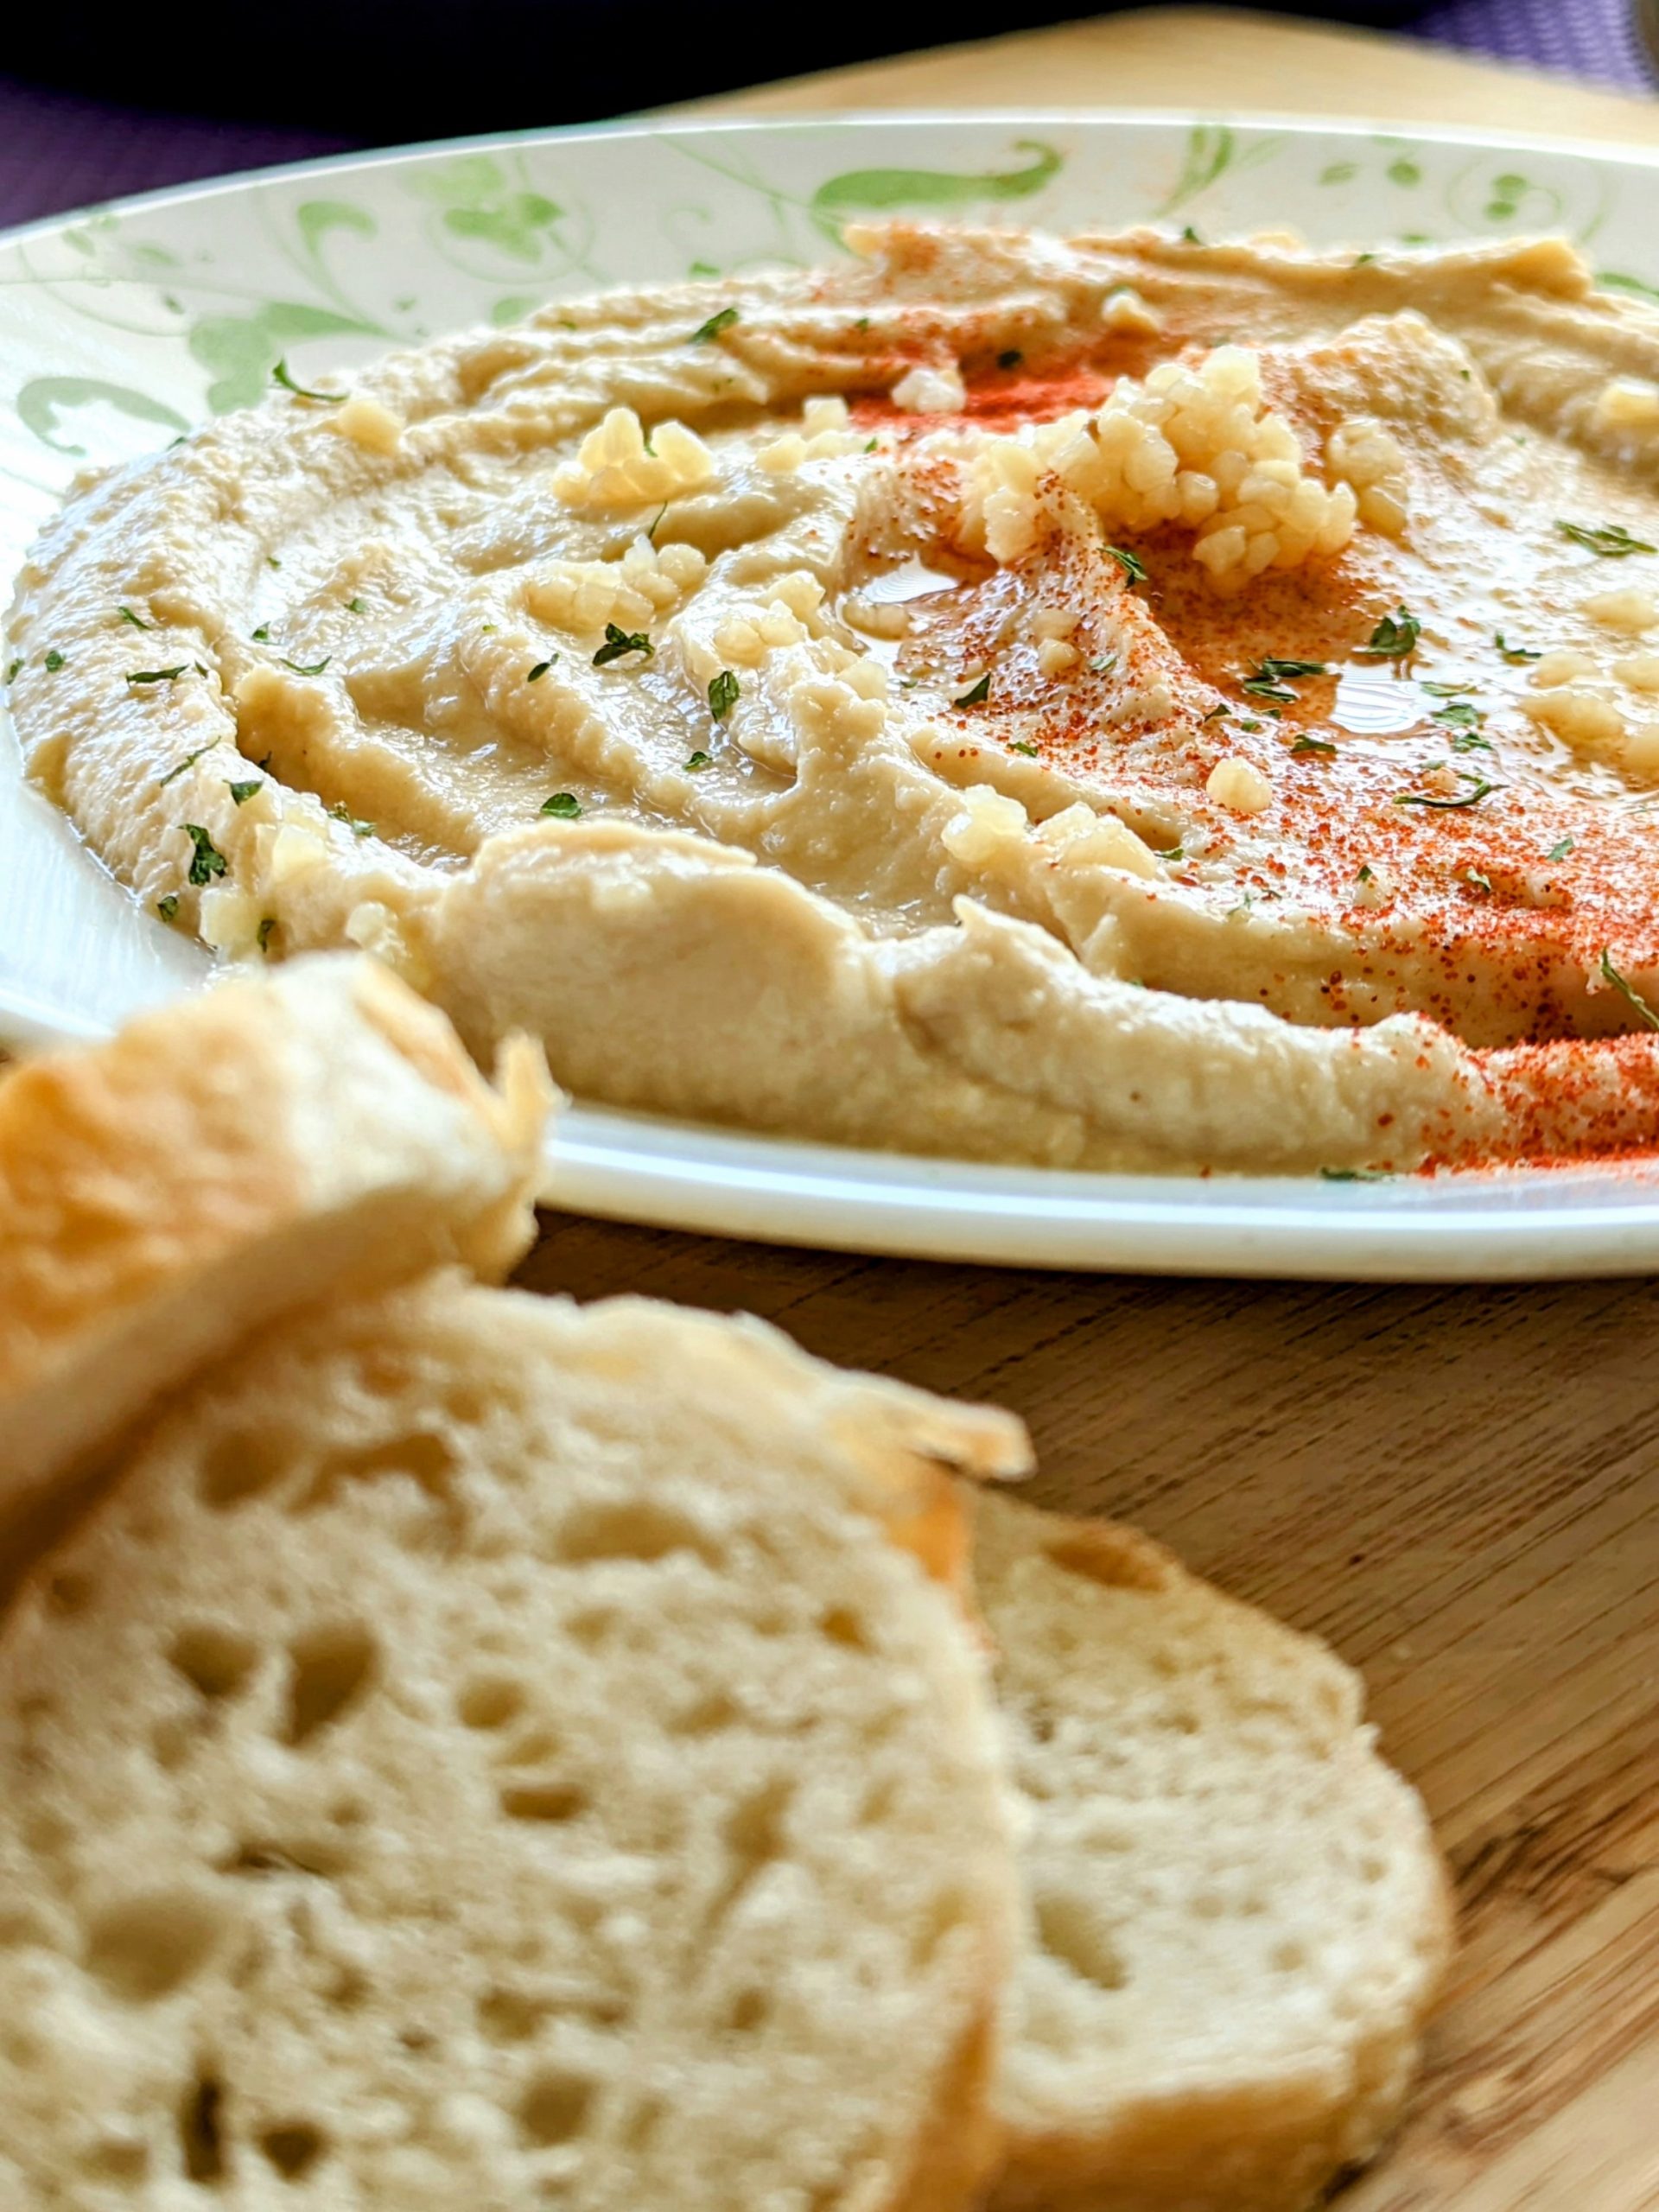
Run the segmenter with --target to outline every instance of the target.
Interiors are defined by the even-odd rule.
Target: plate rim
[[[75,207],[0,230],[0,248],[22,244],[92,216],[159,210],[254,185],[365,169],[430,155],[462,154],[494,148],[673,135],[788,135],[804,130],[1050,124],[1185,129],[1210,124],[1311,135],[1402,137],[1438,145],[1526,149],[1588,159],[1601,164],[1659,168],[1659,144],[1586,140],[1568,136],[1410,123],[1354,114],[1325,118],[1254,107],[1142,108],[1063,105],[984,108],[830,109],[788,116],[705,116],[663,111],[580,124],[530,127],[310,156],[244,169]]]

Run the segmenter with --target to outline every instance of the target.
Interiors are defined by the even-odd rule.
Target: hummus
[[[35,550],[11,620],[12,703],[30,773],[161,920],[239,958],[349,943],[371,947],[448,1010],[475,1052],[527,1027],[572,1090],[619,1104],[876,1147],[1097,1167],[1361,1171],[1601,1152],[1648,1143],[1659,1119],[1659,314],[1602,293],[1563,243],[1332,255],[1286,245],[893,228],[855,233],[850,266],[607,296],[385,359],[355,381],[298,384],[80,492]]]

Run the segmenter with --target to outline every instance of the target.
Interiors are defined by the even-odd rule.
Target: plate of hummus
[[[1433,1277],[1647,1268],[1659,1255],[1659,258],[1649,229],[1653,161],[1572,149],[1262,123],[1033,116],[607,129],[372,156],[128,203],[0,240],[0,552],[17,580],[6,626],[0,1020],[13,1036],[96,1033],[221,965],[366,946],[446,1009],[478,1056],[528,1029],[570,1094],[549,1195],[560,1205],[728,1233],[1035,1264]]]

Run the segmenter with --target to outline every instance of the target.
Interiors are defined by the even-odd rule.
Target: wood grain
[[[1017,1408],[1038,1440],[1043,1502],[1134,1519],[1231,1590],[1326,1637],[1367,1675],[1386,1751],[1423,1789],[1457,1881],[1463,1948],[1407,2131],[1385,2163],[1342,2197],[1343,2212],[1655,2212],[1659,2194],[1659,1283],[1421,1289],[1118,1279],[987,1270],[783,1250],[552,1217],[520,1280],[584,1298],[629,1290],[763,1315],[823,1357]]]
[[[787,116],[862,109],[1134,107],[1332,117],[1652,144],[1659,140],[1659,105],[1523,68],[1494,65],[1399,38],[1224,9],[1157,7],[906,56],[765,86],[671,111],[677,114]]]

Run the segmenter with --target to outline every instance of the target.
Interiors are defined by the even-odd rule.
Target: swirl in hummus
[[[1659,313],[1600,292],[1565,244],[1333,255],[1270,242],[1210,246],[1151,233],[1071,238],[897,226],[855,234],[846,267],[611,296],[385,359],[354,382],[286,390],[80,492],[35,550],[12,617],[13,705],[29,770],[105,863],[166,919],[233,957],[368,944],[447,1009],[475,1051],[525,1027],[579,1095],[870,1147],[1109,1167],[1362,1170],[1592,1154],[1649,1143],[1659,1113]]]

